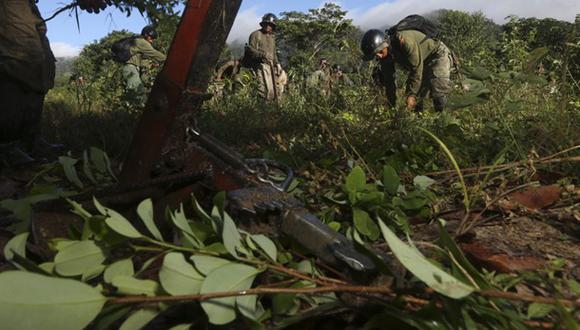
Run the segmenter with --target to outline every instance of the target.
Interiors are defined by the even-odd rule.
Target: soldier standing
[[[327,96],[330,94],[331,84],[331,67],[328,62],[326,58],[321,58],[319,61],[319,68],[315,71],[312,74],[308,79],[308,85],[313,88],[317,90],[321,94],[319,95]]]
[[[245,48],[245,62],[248,62],[253,70],[258,83],[258,90],[261,97],[267,100],[278,100],[276,85],[276,77],[278,73],[278,61],[276,51],[276,46],[274,32],[276,28],[276,16],[271,13],[266,13],[263,17],[260,23],[261,29],[254,31],[249,37],[249,41]]]
[[[0,107],[0,157],[3,161],[0,165],[13,166],[33,161],[27,153],[42,153],[44,147],[52,147],[40,138],[40,129],[41,117],[45,96],[48,90],[53,87],[55,74],[55,58],[51,50],[47,36],[47,27],[36,5],[37,1],[29,0],[1,0],[0,5],[0,99],[2,103]],[[75,2],[84,10],[97,13],[108,5],[106,0],[79,0]]]
[[[395,63],[399,64],[409,72],[406,85],[406,105],[409,110],[423,111],[423,100],[430,94],[433,101],[434,109],[439,112],[443,111],[452,88],[450,77],[452,61],[450,50],[442,41],[429,37],[422,32],[415,30],[408,30],[398,31],[387,35],[379,30],[374,29],[366,32],[360,45],[366,60],[377,59],[381,66],[381,75],[380,80],[385,86],[388,100],[391,106],[396,105]]]
[[[158,34],[152,26],[146,26],[142,29],[140,37],[134,38],[134,41],[129,49],[130,53],[130,57],[126,62],[122,69],[122,75],[125,80],[127,90],[135,94],[141,103],[144,103],[146,96],[146,90],[143,81],[146,77],[146,69],[151,67],[152,65],[164,62],[166,58],[164,54],[152,47],[153,41],[158,38]]]

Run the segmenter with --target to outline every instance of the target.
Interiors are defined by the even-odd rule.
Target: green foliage
[[[432,14],[440,29],[440,38],[461,58],[464,65],[483,65],[487,67],[496,67],[497,61],[494,55],[494,50],[497,46],[500,36],[500,27],[491,20],[485,16],[482,12],[468,13],[460,11],[442,9],[437,11]]]
[[[16,271],[7,271],[0,274],[0,318],[4,329],[48,328],[53,329],[81,329],[88,325],[99,313],[106,300],[97,290],[86,284],[74,280],[49,277],[28,272]]]
[[[415,247],[407,245],[398,238],[383,222],[379,220],[379,225],[384,238],[395,256],[410,272],[434,290],[442,294],[451,298],[458,299],[463,298],[472,293],[475,289],[458,280],[434,265],[421,254]]]
[[[184,254],[175,252],[174,253],[170,253],[165,256],[162,267],[159,274],[159,280],[165,291],[172,295],[180,295],[195,294],[199,293],[204,277],[189,263],[185,259]]]
[[[247,290],[252,286],[255,276],[261,271],[253,267],[236,263],[229,263],[213,270],[204,281],[201,288],[201,293],[209,293]],[[247,313],[253,313],[255,310],[255,303],[253,306],[243,297],[227,297],[225,298],[217,298],[202,302],[201,306],[207,314],[211,323],[218,325],[230,323],[236,318],[235,308],[236,304],[240,309],[245,309]]]
[[[332,63],[340,64],[344,66],[351,67],[359,62],[358,39],[360,33],[354,26],[351,20],[346,18],[346,12],[339,5],[332,3],[326,3],[321,8],[311,9],[306,13],[294,11],[283,12],[278,22],[279,29],[278,36],[279,47],[282,53],[288,56],[288,65],[304,74],[308,68],[317,64],[320,58],[325,57]]]
[[[452,110],[437,115],[428,110],[420,116],[386,107],[384,97],[370,81],[370,67],[360,63],[358,45],[360,33],[337,4],[329,4],[306,13],[292,12],[282,14],[278,36],[283,53],[290,54],[288,91],[278,107],[255,98],[255,82],[246,73],[223,99],[208,102],[198,119],[199,126],[248,156],[272,158],[291,164],[300,174],[291,191],[333,228],[365,246],[388,246],[409,273],[398,279],[406,289],[430,287],[437,292],[432,303],[407,310],[401,299],[385,300],[362,311],[368,329],[385,327],[428,329],[471,329],[485,327],[500,329],[524,329],[524,319],[575,321],[566,310],[537,304],[527,306],[478,296],[478,289],[513,290],[515,285],[531,281],[543,290],[559,286],[577,293],[580,285],[572,279],[557,279],[557,270],[525,276],[482,274],[462,253],[449,234],[442,230],[437,245],[430,244],[428,251],[403,242],[394,233],[411,234],[410,221],[431,219],[445,205],[465,199],[465,206],[482,202],[477,189],[468,190],[469,178],[460,185],[436,182],[426,173],[454,167],[460,168],[527,160],[529,154],[548,155],[578,143],[580,117],[577,88],[573,87],[576,47],[566,48],[562,43],[578,44],[578,39],[564,32],[570,24],[513,18],[498,36],[498,27],[480,13],[440,11],[437,16],[442,27],[442,37],[462,57],[462,69],[473,89],[464,94],[457,91],[451,98]],[[167,219],[153,219],[152,201],[144,200],[137,208],[138,218],[108,208],[95,201],[95,215],[71,200],[72,211],[83,219],[83,229],[50,243],[57,256],[38,265],[25,255],[31,208],[37,202],[116,182],[114,171],[129,142],[137,108],[124,98],[118,65],[108,58],[110,43],[128,33],[123,30],[86,47],[74,66],[77,73],[86,75],[85,83],[58,86],[48,97],[45,118],[50,135],[78,144],[74,150],[81,151],[88,143],[112,150],[112,160],[101,150],[92,148],[76,158],[72,153],[45,167],[30,184],[30,193],[22,200],[3,200],[0,205],[18,215],[16,232],[25,233],[8,242],[3,254],[12,264],[30,272],[18,272],[18,280],[0,273],[0,290],[3,294],[2,323],[22,327],[16,318],[25,315],[32,325],[82,328],[94,319],[94,328],[140,328],[159,312],[176,304],[103,306],[105,299],[134,294],[156,297],[250,289],[263,284],[280,284],[284,289],[314,288],[319,284],[272,270],[283,268],[319,279],[332,275],[309,259],[298,258],[287,250],[296,248],[284,240],[245,232],[225,210],[225,194],[216,195],[213,209],[202,209],[210,197],[167,212]],[[194,326],[207,327],[205,323],[270,327],[307,322],[345,306],[333,295],[283,293],[217,298],[199,304]],[[304,86],[304,76],[320,55],[349,68],[354,86],[339,86],[324,99]],[[161,11],[161,16],[152,15],[162,35],[158,48],[166,49],[177,21],[170,11]],[[575,177],[579,169],[563,162],[549,169]],[[18,302],[4,290],[17,290],[29,305],[13,313]],[[154,1],[135,3],[142,12],[158,12]],[[172,227],[172,232],[160,232],[160,222]],[[538,74],[536,68],[542,65],[553,74]],[[387,277],[397,269],[382,269]],[[100,289],[101,293],[81,282],[85,281]],[[519,168],[522,181],[528,173]],[[80,296],[68,296],[73,288]],[[167,5],[175,1],[156,1]]]

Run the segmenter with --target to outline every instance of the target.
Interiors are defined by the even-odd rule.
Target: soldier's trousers
[[[125,64],[122,68],[122,75],[125,81],[125,87],[128,93],[131,97],[136,99],[136,101],[140,103],[144,103],[146,99],[146,92],[145,87],[141,78],[138,67],[132,64]]]
[[[45,93],[34,90],[19,82],[4,75],[0,75],[0,143],[9,143],[15,141],[19,141],[23,142],[25,148],[30,149],[33,147],[37,136],[39,136],[42,110],[44,101]]]
[[[422,111],[424,99],[430,95],[433,100],[434,107],[436,111],[443,111],[448,96],[452,90],[452,86],[450,78],[450,74],[452,63],[452,57],[451,52],[445,44],[441,42],[437,52],[430,57],[426,62],[424,66],[423,77],[418,97],[417,111]]]
[[[272,68],[269,64],[261,63],[256,69],[255,67],[254,73],[258,82],[258,92],[260,96],[265,99],[270,101],[275,99],[275,94],[274,89],[275,84],[273,81],[273,75]]]

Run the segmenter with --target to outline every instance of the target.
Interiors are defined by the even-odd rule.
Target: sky
[[[364,29],[375,28],[393,24],[409,14],[420,14],[439,9],[451,9],[471,12],[480,11],[497,23],[502,24],[507,16],[514,15],[522,17],[553,18],[572,22],[580,11],[580,0],[388,0],[342,0],[333,2],[338,4],[348,12],[347,17],[353,20],[354,24]],[[83,46],[105,36],[112,31],[123,29],[139,33],[142,27],[148,24],[147,20],[136,11],[129,17],[112,7],[99,14],[90,14],[79,10],[80,30],[76,24],[76,18],[67,12],[62,13],[48,23],[48,34],[53,52],[58,57],[76,56]],[[317,8],[330,1],[312,0],[244,0],[228,38],[229,43],[237,40],[244,41],[252,31],[260,28],[258,24],[263,14],[270,12],[277,14],[286,11],[305,11],[311,8]],[[38,5],[44,18],[48,18],[58,9],[73,1],[59,0],[40,0]]]

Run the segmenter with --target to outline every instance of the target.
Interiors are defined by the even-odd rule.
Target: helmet
[[[266,13],[262,18],[262,20],[259,25],[263,27],[265,24],[269,24],[274,28],[276,27],[276,23],[277,17],[272,13]]]
[[[336,72],[342,72],[342,67],[340,65],[336,64],[334,65],[333,66],[333,71]]]
[[[146,26],[142,29],[141,34],[143,37],[149,36],[154,39],[157,39],[158,35],[157,31],[151,26]]]
[[[381,31],[377,29],[371,29],[366,32],[363,37],[361,41],[361,49],[363,53],[363,60],[368,61],[372,60],[374,57],[376,52],[384,48],[389,47],[389,43],[388,38],[385,38],[385,34]]]

